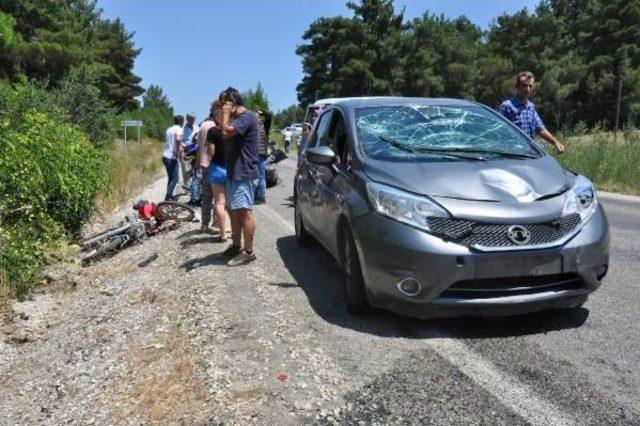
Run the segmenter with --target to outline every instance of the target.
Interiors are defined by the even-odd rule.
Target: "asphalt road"
[[[599,424],[640,424],[640,310],[637,305],[640,298],[640,200],[606,194],[600,196],[611,225],[611,260],[609,273],[601,287],[582,308],[497,319],[455,319],[420,321],[378,311],[363,318],[353,318],[346,313],[341,302],[341,275],[331,256],[317,244],[308,249],[297,248],[293,235],[292,185],[295,163],[290,159],[279,164],[280,184],[268,192],[268,205],[257,211],[258,227],[276,226],[286,233],[275,241],[279,255],[296,283],[287,291],[297,299],[302,295],[319,319],[328,326],[328,333],[342,335],[331,349],[341,360],[363,376],[363,386],[344,395],[345,405],[334,419],[341,423],[409,423]]]

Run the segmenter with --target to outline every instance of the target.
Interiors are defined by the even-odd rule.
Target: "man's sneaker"
[[[241,251],[241,247],[231,244],[222,254],[223,256],[231,258],[235,258]]]
[[[266,204],[266,199],[262,198],[257,198],[254,200],[254,204],[257,205]]]
[[[209,234],[213,232],[212,231],[207,225],[202,225],[200,231],[202,232],[200,233],[205,233]]]
[[[246,251],[243,251],[229,261],[228,260],[227,265],[231,267],[244,265],[256,260],[256,256],[255,253],[248,254]]]

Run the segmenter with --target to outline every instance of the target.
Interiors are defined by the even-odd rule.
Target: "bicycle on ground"
[[[125,220],[115,227],[84,239],[79,242],[82,249],[79,258],[85,264],[97,259],[107,256],[125,247],[140,242],[150,236],[158,233],[163,229],[177,225],[181,222],[193,221],[195,216],[194,210],[185,204],[173,201],[164,201],[156,204],[145,200],[140,200],[133,205],[133,209],[138,212],[137,218],[132,219],[127,216]]]

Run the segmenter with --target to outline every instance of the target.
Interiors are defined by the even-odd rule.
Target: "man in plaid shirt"
[[[546,141],[555,147],[558,153],[562,154],[565,149],[564,145],[553,136],[545,127],[537,112],[534,104],[528,100],[533,91],[534,85],[534,77],[533,73],[527,71],[518,73],[516,77],[516,85],[517,95],[503,102],[499,107],[498,112],[521,129],[526,134],[532,139],[537,133]]]

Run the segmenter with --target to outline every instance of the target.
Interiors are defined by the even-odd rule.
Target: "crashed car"
[[[296,240],[303,245],[315,238],[332,254],[345,272],[345,297],[348,310],[359,314],[373,306],[420,318],[466,315],[508,315],[579,306],[599,287],[609,267],[609,225],[592,183],[585,177],[565,169],[535,141],[490,108],[477,103],[455,99],[391,98],[344,99],[331,104],[318,118],[301,159],[294,181]]]

